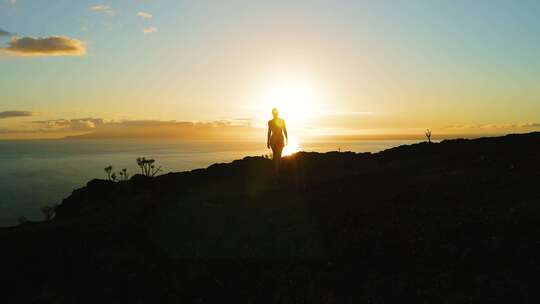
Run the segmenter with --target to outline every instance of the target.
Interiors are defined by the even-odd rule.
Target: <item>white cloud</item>
[[[144,28],[143,31],[143,33],[147,34],[154,33],[158,32],[158,29],[155,27],[147,27],[149,28]]]
[[[137,13],[137,17],[138,16],[144,19],[149,19],[153,18],[153,15],[147,12],[146,12],[141,11]]]
[[[101,4],[99,5],[92,6],[88,9],[97,13],[102,13],[106,14],[110,16],[115,16],[116,14],[115,10],[110,6],[108,5]]]

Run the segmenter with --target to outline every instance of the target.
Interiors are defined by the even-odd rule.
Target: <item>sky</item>
[[[540,128],[540,3],[534,0],[507,1],[497,0],[294,1],[116,0],[93,1],[51,0],[0,0],[0,138],[55,137],[146,123],[183,126],[187,123],[204,126],[214,124],[220,127],[244,125],[263,129],[272,107],[278,106],[290,127],[300,133],[320,135],[345,134],[416,134],[429,127],[437,134],[484,134],[533,131]]]

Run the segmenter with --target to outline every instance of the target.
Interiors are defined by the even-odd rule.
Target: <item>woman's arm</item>
[[[268,124],[267,139],[267,148],[270,148],[270,140],[271,134],[270,121]]]
[[[285,123],[285,121],[283,121],[283,130],[286,140],[286,145],[288,145],[288,135]]]

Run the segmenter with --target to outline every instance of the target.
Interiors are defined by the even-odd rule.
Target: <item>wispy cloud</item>
[[[13,34],[0,28],[0,37],[8,36],[12,36]]]
[[[540,128],[540,123],[524,123],[526,124],[521,124],[521,127],[526,128]]]
[[[90,7],[89,9],[94,12],[98,13],[102,13],[106,14],[110,16],[115,16],[116,14],[116,12],[111,6],[107,5],[102,4],[98,5],[95,5]]]
[[[349,112],[343,111],[339,111],[325,110],[322,114],[321,112],[322,115],[327,116],[346,116],[350,117],[361,116],[371,116],[375,114],[374,112],[366,111],[347,111]]]
[[[0,112],[0,119],[4,119],[18,117],[23,117],[32,116],[33,114],[32,112],[28,111],[2,111],[4,112]]]
[[[158,28],[156,27],[148,27],[143,29],[143,33],[148,34],[154,33],[158,32]]]
[[[77,39],[64,36],[51,36],[49,37],[38,38],[30,37],[16,37],[12,38],[7,47],[0,49],[1,50],[15,56],[81,56],[85,54],[86,50],[84,42]]]
[[[141,11],[137,13],[137,17],[138,16],[144,19],[149,19],[153,18],[153,15],[147,12],[146,12]]]
[[[540,129],[540,123],[515,123],[513,124],[474,124],[454,125],[450,125],[443,127],[444,130],[455,131],[462,131],[466,132],[477,131],[516,131],[523,130]]]
[[[32,123],[40,126],[40,131],[89,131],[93,130],[102,125],[105,124],[105,120],[98,118],[79,118],[77,119],[59,119],[53,120],[33,121]]]
[[[74,134],[72,133],[85,134],[83,138],[122,138],[171,137],[194,138],[225,138],[242,136],[255,136],[259,134],[261,130],[250,127],[248,123],[222,120],[224,121],[197,122],[177,121],[143,120],[109,121],[99,118],[78,118],[76,119],[62,119],[37,121],[29,122],[36,127],[24,130],[27,132],[45,133]],[[21,131],[11,130],[12,134]]]
[[[17,0],[8,0],[8,3],[12,5],[15,5],[17,2]]]

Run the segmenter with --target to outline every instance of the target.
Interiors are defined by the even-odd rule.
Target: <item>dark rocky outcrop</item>
[[[8,280],[4,294],[9,303],[93,303],[97,302],[164,303],[221,303],[231,299],[238,303],[378,303],[398,302],[461,303],[479,302],[516,303],[535,302],[540,250],[540,133],[471,140],[451,140],[436,144],[423,143],[399,147],[378,153],[298,153],[284,161],[281,173],[275,176],[270,160],[254,157],[189,172],[171,173],[152,178],[137,175],[127,182],[92,181],[63,201],[53,221],[0,229],[2,272]]]

